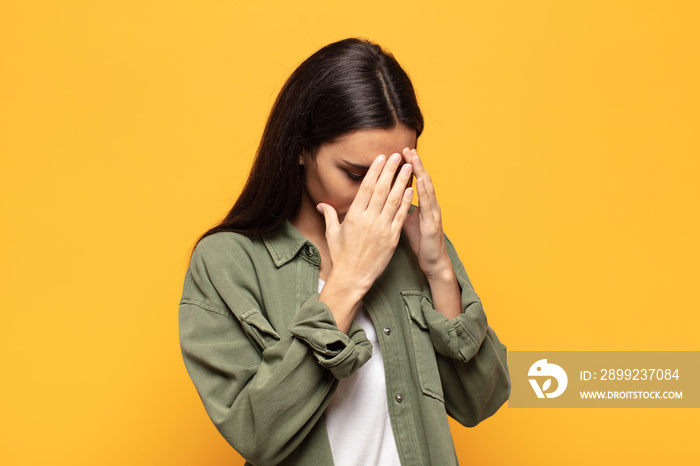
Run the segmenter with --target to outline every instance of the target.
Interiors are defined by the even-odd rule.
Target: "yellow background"
[[[390,49],[412,77],[427,124],[418,146],[437,186],[446,231],[456,245],[499,337],[512,350],[697,350],[698,308],[700,129],[700,33],[697,1],[542,1],[376,2],[94,1],[0,1],[0,7],[0,168],[2,265],[0,272],[2,383],[0,402],[0,464],[107,465],[226,465],[243,463],[209,422],[181,361],[177,333],[177,307],[189,251],[198,235],[224,215],[242,187],[274,97],[291,70],[324,44],[350,36],[366,36]],[[633,409],[504,409],[474,429],[452,426],[460,461],[466,465],[686,464],[697,460],[697,410]]]

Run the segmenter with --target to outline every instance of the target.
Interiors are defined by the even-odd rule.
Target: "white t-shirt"
[[[363,328],[373,347],[372,357],[350,377],[340,380],[338,388],[325,412],[325,420],[334,462],[336,466],[365,466],[374,465],[401,466],[388,411],[384,366],[380,347],[374,326],[365,308],[362,306],[357,312],[354,321]],[[326,283],[319,278],[319,293]]]

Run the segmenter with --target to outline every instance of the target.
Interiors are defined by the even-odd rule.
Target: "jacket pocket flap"
[[[444,397],[441,378],[437,364],[435,351],[423,310],[424,300],[428,299],[423,291],[403,291],[401,292],[410,320],[410,329],[411,341],[416,369],[421,390],[426,395],[444,403]]]
[[[428,328],[426,319],[422,310],[422,300],[426,297],[422,291],[402,291],[401,294],[409,314],[413,321],[415,321],[423,330],[427,330]]]

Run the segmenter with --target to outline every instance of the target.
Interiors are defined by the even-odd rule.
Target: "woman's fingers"
[[[396,231],[400,232],[408,215],[408,211],[410,207],[414,192],[413,188],[410,187],[403,190],[403,192],[400,205],[393,218],[392,225]]]
[[[406,147],[401,151],[401,156],[402,154],[403,158],[406,163],[411,163],[413,155],[413,150],[412,150],[407,147]]]
[[[417,185],[421,184],[423,186],[418,186],[417,190],[419,198],[419,206],[429,209],[431,214],[439,213],[439,208],[436,197],[435,189],[431,179],[415,149],[408,151],[417,181]]]
[[[350,207],[348,212],[356,210],[362,211],[366,209],[373,196],[378,179],[386,163],[386,156],[382,154],[375,158],[375,159],[370,166],[362,181],[359,189]]]
[[[415,149],[410,151],[410,158],[416,177],[422,177],[426,183],[426,187],[429,193],[433,195],[435,194],[433,186],[432,181]]]
[[[395,180],[390,192],[382,209],[382,214],[388,218],[393,218],[402,205],[404,196],[407,189],[408,182],[411,176],[412,170],[412,166],[409,164],[404,164],[401,168]]]
[[[417,214],[417,225],[415,221],[408,227],[419,231],[422,238],[421,243],[431,237],[430,242],[439,238],[441,242],[442,228],[441,210],[435,194],[435,189],[431,179],[415,149],[411,150],[403,150],[404,157],[410,159],[416,178],[416,191],[418,195],[418,200],[419,208],[415,214]]]
[[[365,211],[372,211],[377,215],[381,215],[392,224],[397,214],[405,208],[406,212],[410,206],[411,197],[406,202],[405,198],[414,167],[409,163],[405,163],[397,173],[398,167],[405,158],[404,153],[395,153],[388,159],[383,155],[378,156],[373,162],[364,178],[347,214],[355,214]],[[328,209],[318,209],[325,215]],[[410,187],[410,194],[413,195],[413,189]],[[326,216],[327,224],[330,219]],[[406,215],[402,214],[405,220]]]
[[[338,219],[337,212],[333,207],[328,204],[324,203],[319,203],[316,207],[319,212],[323,214],[326,226],[326,232],[333,232],[339,227],[339,223]]]
[[[384,166],[375,186],[370,201],[369,199],[368,209],[372,209],[376,212],[382,212],[392,187],[392,182],[397,169],[402,158],[400,154],[394,153],[388,160]]]
[[[424,177],[419,177],[416,182],[420,208],[422,214],[426,214],[431,212],[432,205],[432,201],[431,197],[428,192],[426,185],[426,181]]]

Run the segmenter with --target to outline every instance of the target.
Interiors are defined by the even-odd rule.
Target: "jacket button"
[[[388,336],[391,334],[391,329],[389,327],[385,327],[383,330],[384,334]]]
[[[399,403],[401,403],[402,402],[404,398],[402,394],[401,395],[400,393],[395,396],[395,400]]]
[[[309,245],[306,245],[305,250],[305,254],[309,257],[313,257],[314,254],[313,247]]]

